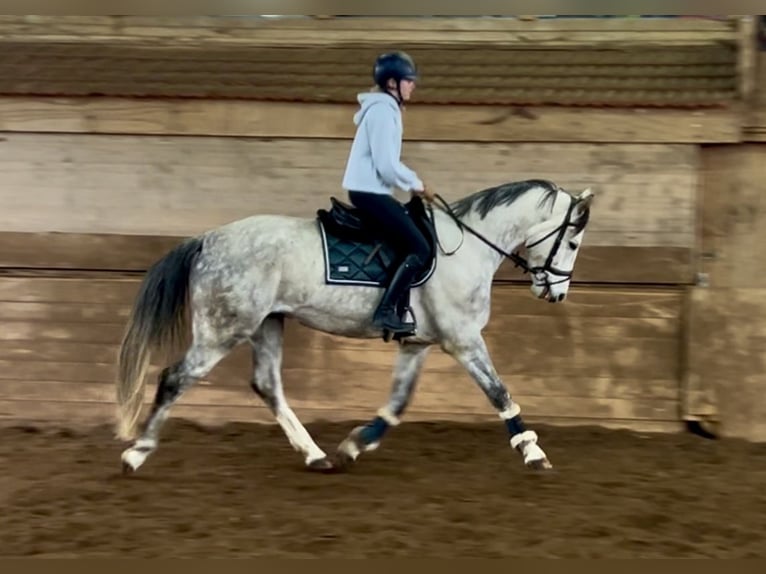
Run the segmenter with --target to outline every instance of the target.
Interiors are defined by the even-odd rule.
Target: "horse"
[[[293,449],[302,455],[306,470],[339,472],[358,462],[359,454],[377,449],[386,433],[401,422],[430,348],[437,345],[462,365],[506,425],[510,444],[530,470],[548,470],[553,468],[534,431],[522,420],[520,407],[496,372],[482,334],[490,315],[490,293],[494,275],[506,257],[529,273],[532,296],[554,304],[565,300],[589,218],[593,194],[589,187],[576,196],[548,180],[530,179],[486,188],[449,203],[437,194],[437,210],[415,196],[405,207],[432,239],[432,264],[411,286],[402,309],[418,319],[414,332],[400,335],[389,397],[367,424],[354,427],[336,448],[334,458],[320,448],[291,408],[283,392],[281,369],[284,322],[288,317],[309,328],[341,337],[391,340],[372,326],[372,315],[395,256],[381,237],[367,236],[356,208],[333,198],[332,210],[318,210],[314,218],[261,213],[236,220],[182,241],[149,267],[138,289],[118,352],[116,439],[132,443],[121,454],[123,473],[134,474],[159,445],[160,430],[173,403],[198,380],[206,376],[235,346],[246,342],[252,347],[252,390],[269,408]],[[160,371],[153,403],[140,433],[138,428],[152,352],[163,352],[180,345],[191,322],[192,339],[179,360]],[[348,252],[361,252],[363,257],[352,258]],[[448,252],[443,243],[458,246]],[[517,251],[524,247],[526,259]]]

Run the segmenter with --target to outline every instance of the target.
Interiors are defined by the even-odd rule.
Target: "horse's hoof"
[[[713,440],[718,439],[720,435],[719,425],[717,421],[704,419],[700,420],[686,421],[687,430],[691,433],[706,439]]]
[[[538,471],[543,470],[551,470],[553,467],[547,458],[542,458],[544,459],[539,459],[531,461],[526,464],[527,468]]]
[[[343,450],[339,449],[336,453],[336,465],[340,471],[345,471],[349,469],[356,463],[356,459],[347,452]]]
[[[122,474],[123,476],[127,476],[131,475],[135,473],[135,469],[128,463],[123,461],[122,464]]]
[[[335,471],[335,467],[330,459],[326,457],[322,457],[324,458],[314,460],[308,463],[307,466],[308,469],[315,472],[325,473],[329,473]]]
[[[335,455],[337,465],[344,471],[350,468],[355,464],[358,457],[362,451],[360,447],[361,442],[360,435],[364,428],[363,426],[356,426],[349,434],[338,446]]]

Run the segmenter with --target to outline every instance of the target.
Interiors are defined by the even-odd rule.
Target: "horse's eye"
[[[570,241],[569,244],[570,249],[575,250],[579,247],[578,243],[574,241]]]

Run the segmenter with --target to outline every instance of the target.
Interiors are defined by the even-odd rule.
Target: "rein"
[[[526,258],[514,252],[508,252],[497,246],[461,220],[454,212],[449,204],[439,194],[435,194],[435,198],[441,204],[440,208],[445,212],[457,223],[460,228],[464,229],[479,239],[498,253],[512,261],[515,267],[520,267],[524,273],[536,274],[547,271],[555,275],[563,277],[563,279],[550,283],[546,280],[546,284],[550,285],[568,280],[573,272],[560,270],[551,265],[553,260],[560,246],[567,227],[574,225],[571,221],[571,217],[576,201],[573,197],[564,219],[560,225],[533,243],[524,245],[527,249],[541,243],[553,235],[558,234],[544,265],[531,267]]]

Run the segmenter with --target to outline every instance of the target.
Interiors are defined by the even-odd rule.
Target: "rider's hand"
[[[432,203],[434,201],[435,195],[433,191],[424,183],[424,190],[416,192],[421,198],[425,199],[428,203]]]

